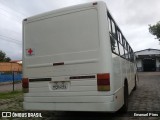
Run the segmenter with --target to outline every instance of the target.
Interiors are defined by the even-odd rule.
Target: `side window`
[[[123,46],[123,43],[122,34],[120,33],[119,36],[120,42]]]
[[[131,60],[130,53],[129,51],[128,53],[128,60],[130,61]]]
[[[115,38],[116,36],[116,25],[111,17],[109,13],[108,14],[108,20],[109,30],[110,34],[114,36]]]
[[[119,30],[117,28],[117,36],[119,47],[120,56],[125,57],[124,54],[124,49],[122,43],[121,34]]]
[[[123,57],[125,57],[124,53],[124,49],[122,45],[120,43],[119,45],[120,55]]]
[[[109,17],[108,18],[109,31],[111,34],[112,29],[111,25],[111,21]]]
[[[130,59],[131,62],[134,62],[134,54],[132,50],[133,49],[129,49],[131,50],[130,55],[131,58]]]
[[[125,57],[128,61],[128,52],[125,48]]]
[[[128,61],[128,52],[127,47],[127,43],[125,39],[123,39],[124,44],[123,42],[124,47],[125,57]]]
[[[124,44],[122,45],[124,45],[124,49],[127,50],[127,44],[125,39],[123,39]],[[125,53],[126,53],[126,52],[125,51]]]
[[[131,55],[131,62],[134,62],[134,54],[132,50]]]
[[[113,52],[119,55],[119,51],[117,41],[114,37],[110,36],[111,44],[111,48]]]
[[[115,28],[115,25],[113,21],[111,22],[112,24],[112,33],[114,36],[116,32]]]
[[[126,60],[133,61],[134,61],[134,55],[132,50],[128,43],[123,35],[121,31],[116,24],[113,19],[109,12],[107,12],[108,18],[109,31],[110,35],[111,45],[112,52],[126,59]]]
[[[130,60],[131,56],[130,58],[130,54],[131,54],[129,45],[127,43],[128,53],[128,60]]]

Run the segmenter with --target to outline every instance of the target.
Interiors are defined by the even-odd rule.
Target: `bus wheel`
[[[135,78],[135,85],[133,89],[134,90],[136,90],[137,86],[136,75]]]
[[[128,109],[128,86],[127,82],[125,82],[124,87],[124,104],[121,109],[121,112],[126,113]]]

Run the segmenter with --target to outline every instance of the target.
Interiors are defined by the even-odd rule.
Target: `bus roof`
[[[101,3],[106,5],[106,3],[102,1],[98,1],[96,2],[97,1],[94,2],[86,3],[75,5],[62,8],[57,9],[47,12],[32,16],[24,19],[23,21],[28,21],[32,20],[46,16],[52,15],[58,13],[63,13],[67,11],[68,14],[68,11],[72,11],[71,12],[75,10],[84,8],[91,7],[95,5],[99,5],[97,4]]]

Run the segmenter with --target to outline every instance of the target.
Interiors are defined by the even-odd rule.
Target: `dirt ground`
[[[9,92],[13,91],[13,83],[8,83],[10,82],[6,83],[8,82],[4,83],[0,83],[0,92]],[[20,82],[16,83],[14,85],[14,90],[21,90],[22,88],[22,83]]]

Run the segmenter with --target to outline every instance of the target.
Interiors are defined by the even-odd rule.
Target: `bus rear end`
[[[23,27],[23,37],[24,41],[23,46],[23,79],[22,84],[24,92],[25,92],[23,105],[25,110],[43,110],[66,111],[115,111],[116,109],[114,106],[114,97],[111,93],[111,75],[109,70],[110,66],[109,60],[103,60],[102,46],[103,45],[100,28],[100,15],[99,13],[102,8],[106,10],[104,2],[98,2],[96,3],[91,3],[63,9],[59,10],[53,11],[29,18],[24,20]],[[109,53],[107,58],[111,58]]]

